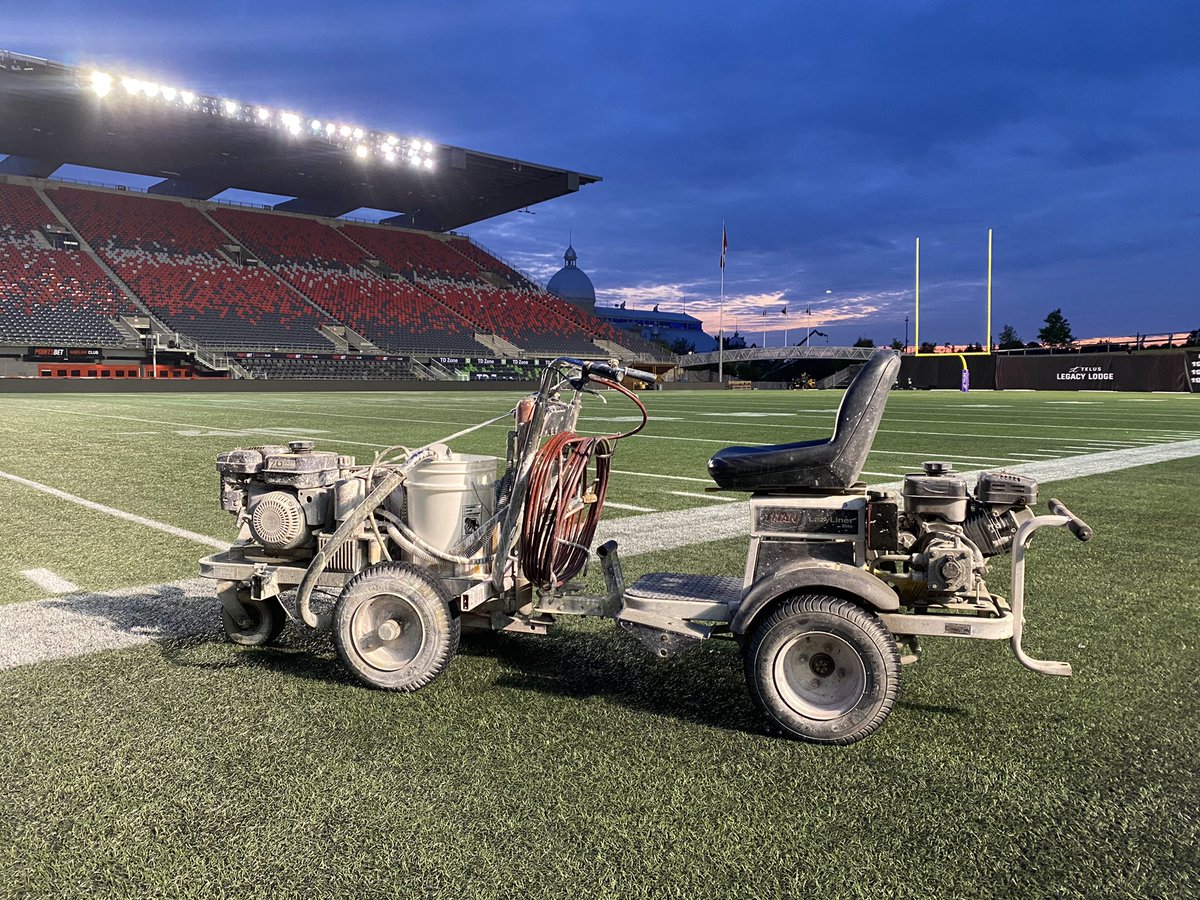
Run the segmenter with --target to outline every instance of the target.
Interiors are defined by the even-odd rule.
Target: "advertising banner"
[[[39,347],[29,347],[25,357],[26,361],[45,362],[101,362],[103,355],[99,348],[55,347],[41,346]]]
[[[1104,354],[1097,353],[1035,356],[1004,356],[997,361],[996,388],[1003,390],[1008,389],[1076,391],[1096,390],[1117,391],[1188,391],[1188,387],[1181,361],[1181,354]]]
[[[1187,374],[1188,382],[1191,392],[1200,393],[1200,351],[1190,351],[1185,354],[1187,362]]]

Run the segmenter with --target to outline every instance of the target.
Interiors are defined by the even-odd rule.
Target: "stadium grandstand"
[[[663,348],[553,294],[454,228],[574,193],[598,177],[252,105],[0,50],[0,259],[0,376],[129,378],[144,377],[340,378],[513,380],[527,377],[539,359],[560,355],[668,363]],[[65,164],[161,177],[144,190],[70,183],[54,176]],[[285,198],[268,209],[215,200],[229,188]],[[365,208],[395,213],[377,224],[352,221],[346,215]]]

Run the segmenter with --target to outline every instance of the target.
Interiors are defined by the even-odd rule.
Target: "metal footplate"
[[[659,657],[668,658],[710,636],[714,627],[693,620],[716,623],[729,623],[742,595],[742,580],[736,578],[670,573],[651,573],[641,577],[624,592],[624,605],[616,617],[618,627],[634,635]]]

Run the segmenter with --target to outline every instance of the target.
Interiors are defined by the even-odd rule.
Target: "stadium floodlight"
[[[430,157],[426,157],[423,162],[424,168],[432,170],[434,166],[434,160]]]
[[[113,80],[111,76],[103,72],[96,71],[91,73],[90,80],[91,88],[97,96],[104,97],[108,95],[111,90]]]
[[[187,106],[191,106],[195,102],[196,96],[193,92],[186,90],[180,91],[180,98],[183,104]]]
[[[384,158],[386,162],[390,163],[394,163],[396,160],[396,156],[394,152],[390,149],[385,149],[384,154]]]
[[[138,93],[141,87],[140,82],[135,79],[128,77],[123,77],[121,83],[126,92],[132,95]]]
[[[389,146],[394,147],[399,143],[398,138],[393,135],[387,135],[386,142]]]
[[[353,131],[353,137],[357,140],[361,140],[364,134],[363,129],[359,128],[355,128]]]
[[[365,159],[368,155],[369,152],[366,146],[361,144],[356,147],[355,152],[357,156],[361,159]]]
[[[153,98],[157,96],[160,89],[158,84],[147,82],[142,84],[142,88],[148,98]]]
[[[178,94],[177,90],[171,87],[161,87],[161,92],[164,99],[169,102],[173,102]]]
[[[328,136],[332,137],[335,133],[337,129],[336,125],[331,122],[325,125],[325,131]]]
[[[259,107],[257,110],[257,117],[260,122],[265,122],[269,120],[271,115],[270,110],[264,107]]]
[[[293,113],[285,112],[280,114],[280,120],[284,126],[294,133],[299,130],[300,121],[300,117]]]
[[[421,165],[421,161],[419,157],[415,155],[410,155],[409,161],[412,166],[418,167]]]
[[[237,102],[230,100],[224,100],[223,107],[226,114],[231,116],[237,114],[239,110],[239,106]]]
[[[431,153],[433,149],[432,142],[426,141],[423,145],[423,149],[425,153]]]
[[[311,119],[310,126],[314,132],[315,131],[319,132],[322,127],[322,122],[318,119]]]
[[[351,133],[351,127],[344,125],[339,128],[339,134],[343,137],[349,137]]]

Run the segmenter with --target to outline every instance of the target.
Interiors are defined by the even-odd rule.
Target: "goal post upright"
[[[987,241],[986,294],[986,334],[980,351],[965,351],[953,354],[959,356],[966,369],[966,356],[991,356],[992,344],[991,336],[992,326],[992,288],[993,244],[992,229],[989,227]],[[920,349],[920,236],[915,238],[914,295],[914,356],[943,356],[948,355],[943,353],[923,353]]]

